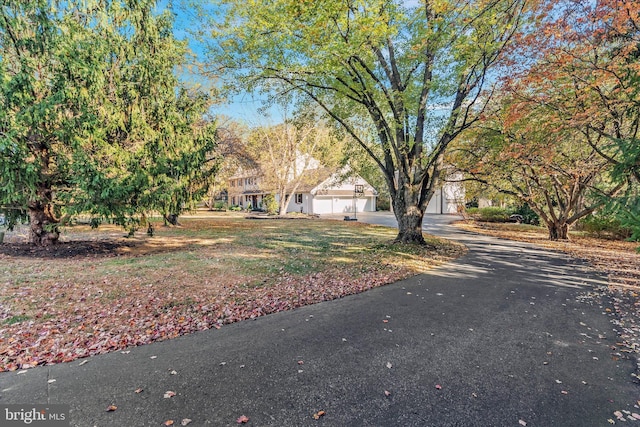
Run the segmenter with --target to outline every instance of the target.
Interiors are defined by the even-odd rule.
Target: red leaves
[[[249,420],[249,418],[244,415],[242,415],[235,421],[239,424],[244,424],[248,422]]]
[[[112,412],[117,410],[117,406],[116,406],[112,404],[107,407],[106,412]]]
[[[298,275],[284,271],[273,274],[264,273],[264,283],[248,286],[255,278],[255,274],[238,273],[237,269],[221,269],[224,273],[216,274],[209,270],[191,271],[171,265],[172,256],[183,254],[179,249],[170,255],[162,253],[164,265],[146,266],[145,256],[163,249],[136,248],[141,263],[131,263],[128,256],[87,258],[80,269],[77,260],[56,259],[56,268],[65,274],[40,281],[37,286],[13,273],[27,269],[38,271],[47,268],[48,261],[36,258],[28,260],[0,256],[3,267],[13,279],[0,287],[0,298],[7,298],[0,307],[0,372],[63,362],[142,345],[212,328],[218,329],[223,325],[358,293],[413,275],[426,265],[425,260],[437,262],[453,253],[443,246],[442,251],[421,253],[414,265],[393,257],[383,250],[363,251],[357,266],[318,262],[317,254],[299,253],[295,258],[309,256],[309,262],[318,265]],[[221,247],[202,245],[191,257],[201,257],[205,260],[240,257],[244,260],[256,255],[241,244]],[[211,228],[231,225],[231,220],[207,221],[184,227],[192,233],[202,233],[206,237],[198,238],[198,242],[207,240]],[[231,229],[251,228],[251,232],[265,233],[253,224],[242,221],[233,223]],[[163,244],[175,247],[183,237],[174,236]],[[278,253],[274,252],[264,259],[277,259]],[[33,305],[39,307],[36,313],[28,311]],[[181,280],[167,281],[167,277],[177,277]],[[372,239],[362,244],[371,246]],[[359,229],[365,226],[351,224]]]

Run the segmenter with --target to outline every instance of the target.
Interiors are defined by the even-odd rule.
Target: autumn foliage
[[[62,244],[51,250],[39,250],[14,244],[0,246],[0,261],[8,275],[0,286],[0,371],[23,369],[38,365],[57,363],[163,340],[236,322],[360,292],[405,278],[462,253],[462,246],[429,239],[430,248],[413,248],[408,252],[387,243],[394,237],[394,230],[357,224],[330,223],[306,220],[289,220],[279,223],[238,218],[209,220],[183,220],[181,229],[157,227],[158,233],[152,238],[124,239],[103,232],[70,230],[69,235],[85,241],[90,237],[101,239],[93,242],[88,253],[64,253],[62,249],[81,246]],[[56,255],[57,271],[51,271],[48,266]],[[103,244],[109,251],[99,251]]]

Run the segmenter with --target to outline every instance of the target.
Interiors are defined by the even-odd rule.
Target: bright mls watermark
[[[24,426],[47,427],[70,427],[70,422],[69,414],[71,406],[62,404],[54,404],[50,405],[40,404],[5,404],[0,406],[0,426],[5,427]]]

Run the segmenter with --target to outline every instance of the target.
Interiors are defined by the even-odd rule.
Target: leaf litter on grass
[[[460,245],[429,239],[429,248],[404,248],[387,243],[394,238],[394,230],[360,224],[343,224],[339,222],[298,220],[266,223],[237,218],[183,220],[181,228],[164,228],[158,225],[156,237],[141,237],[137,243],[126,242],[121,246],[112,233],[106,241],[113,252],[93,251],[101,240],[92,236],[102,231],[87,230],[72,234],[81,241],[93,239],[89,252],[57,257],[50,251],[36,256],[12,251],[10,245],[3,245],[0,258],[5,281],[0,283],[0,371],[23,369],[39,365],[58,363],[172,338],[193,332],[361,292],[414,275],[463,253],[465,249]]]

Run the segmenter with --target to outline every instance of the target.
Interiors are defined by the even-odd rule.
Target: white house
[[[359,175],[344,178],[344,171],[338,172],[331,172],[325,169],[313,169],[309,174],[315,178],[308,183],[299,186],[288,206],[287,212],[298,212],[312,214],[332,214],[343,213],[372,212],[376,210],[377,191]],[[262,203],[265,196],[274,192],[269,189],[261,187],[261,178],[256,170],[252,171],[240,171],[228,180],[228,200],[231,205],[247,208],[262,208]]]
[[[348,214],[362,212],[376,212],[378,192],[368,182],[358,175],[348,174],[346,170],[338,171],[331,171],[321,168],[310,170],[309,175],[313,177],[305,184],[300,185],[289,203],[287,212],[296,212],[312,214]],[[261,187],[262,179],[257,170],[240,171],[230,178],[228,185],[228,201],[230,205],[245,208],[262,208],[263,198],[269,194],[275,194],[271,189]],[[450,176],[448,181],[436,190],[426,210],[426,214],[453,214],[461,212],[465,202],[465,193],[463,185],[459,182],[454,181],[460,177]]]
[[[454,214],[462,212],[465,202],[465,190],[463,185],[459,182],[444,182],[443,185],[438,188],[432,197],[427,207],[426,212],[428,214]]]
[[[302,200],[295,200],[305,202],[309,213],[318,214],[327,214],[367,212],[375,212],[378,193],[370,184],[361,177],[356,175],[346,179],[341,179],[340,173],[334,173],[318,184],[309,189],[308,193],[303,193]],[[298,206],[304,210],[304,204],[296,205],[292,208],[293,200],[289,207],[289,211],[296,211]]]
[[[440,187],[437,188],[430,201],[425,212],[427,214],[455,214],[463,211],[465,204],[465,189],[461,182],[462,174],[457,173],[453,173],[448,175]],[[398,172],[396,172],[396,180],[397,176]]]

